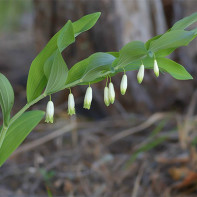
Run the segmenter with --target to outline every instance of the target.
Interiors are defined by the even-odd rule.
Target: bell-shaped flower
[[[158,76],[159,78],[159,69],[158,64],[155,58],[154,63],[154,72],[157,78]]]
[[[109,101],[112,105],[114,103],[115,99],[115,92],[114,87],[112,82],[110,82],[109,85]]]
[[[52,101],[50,101],[47,103],[46,114],[45,122],[49,123],[53,123],[54,111],[54,105]]]
[[[127,76],[128,75],[124,74],[121,81],[120,88],[121,93],[123,96],[126,92],[127,88]]]
[[[71,115],[75,114],[75,104],[74,97],[72,93],[70,93],[68,97],[68,114]]]
[[[143,80],[144,76],[144,65],[142,64],[139,69],[137,76],[138,83],[141,84]]]
[[[91,104],[92,100],[92,88],[90,87],[88,87],[86,91],[85,97],[84,100],[84,106],[82,106],[86,109],[90,109]]]
[[[110,88],[106,87],[104,89],[104,102],[106,106],[109,106],[110,105],[109,96],[109,89]]]

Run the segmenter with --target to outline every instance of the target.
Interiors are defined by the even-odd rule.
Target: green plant
[[[68,111],[70,115],[75,114],[75,107],[74,98],[71,92],[71,88],[78,85],[91,85],[107,78],[104,99],[106,105],[113,104],[115,97],[115,93],[111,77],[122,71],[125,75],[127,71],[139,69],[138,78],[140,84],[143,79],[145,69],[154,69],[156,76],[159,76],[159,70],[170,74],[176,79],[183,80],[192,79],[192,76],[186,71],[184,67],[165,57],[179,47],[188,45],[197,35],[197,28],[189,31],[185,29],[192,24],[197,21],[197,12],[179,21],[170,29],[165,33],[152,38],[145,43],[138,41],[133,41],[127,44],[118,52],[98,52],[77,63],[69,70],[61,54],[64,49],[74,42],[76,37],[81,33],[88,30],[94,26],[100,15],[99,11],[97,13],[89,14],[74,22],[68,21],[62,29],[54,35],[43,50],[38,55],[34,60],[31,65],[28,77],[27,86],[27,104],[10,119],[10,114],[14,101],[14,92],[8,80],[4,75],[0,74],[0,103],[3,115],[3,124],[1,128],[0,139],[0,166],[4,163],[9,156],[22,142],[31,131],[43,118],[45,113],[42,111],[32,111],[26,112],[28,108],[42,99],[47,96],[67,88],[70,92],[68,104]],[[53,114],[54,112],[53,105],[50,104],[47,108],[47,122],[53,122]],[[84,107],[89,109],[91,104],[92,96],[92,91],[88,90],[85,99]],[[121,87],[121,93],[124,94],[127,87],[126,77],[124,77]],[[109,88],[107,87],[108,83],[109,78]]]

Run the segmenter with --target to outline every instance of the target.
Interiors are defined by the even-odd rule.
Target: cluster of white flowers
[[[111,77],[110,80],[108,87],[107,85],[108,81],[107,79],[106,87],[104,89],[104,102],[106,106],[110,106],[109,105],[114,103],[115,99],[115,92],[113,83],[111,81]],[[50,123],[48,122],[53,123],[54,109],[54,105],[52,101],[50,100],[47,105],[46,114],[46,118],[45,122]],[[84,105],[82,106],[86,109],[90,109],[92,100],[92,89],[89,84],[89,87],[87,88],[84,100]],[[75,114],[75,104],[74,97],[70,89],[70,93],[68,97],[68,114],[71,115]],[[127,76],[124,71],[124,76],[123,74],[121,82],[120,87],[120,91],[122,95],[125,95],[127,88]],[[144,76],[144,65],[143,62],[139,69],[137,76],[138,83],[141,84],[143,80]],[[157,77],[159,76],[159,68],[156,59],[154,61],[154,72]]]

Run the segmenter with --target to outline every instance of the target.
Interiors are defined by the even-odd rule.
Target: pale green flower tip
[[[122,78],[120,87],[120,91],[122,95],[125,95],[127,88],[127,76],[125,73]]]
[[[90,87],[88,87],[86,91],[85,97],[84,100],[84,106],[82,106],[86,109],[90,109],[91,104],[92,100],[92,88]]]
[[[54,105],[52,101],[50,101],[47,103],[46,114],[45,122],[49,123],[53,123],[54,109]]]
[[[75,108],[73,109],[69,109],[68,111],[68,115],[72,116],[73,115],[75,114]]]
[[[45,122],[48,123],[53,123],[54,120],[53,117],[51,117],[47,116]]]
[[[143,80],[144,76],[144,65],[142,64],[139,69],[137,76],[138,83],[141,84]]]
[[[110,82],[109,85],[109,101],[112,105],[114,103],[115,99],[115,92],[114,87],[112,82]]]
[[[89,111],[91,104],[91,103],[84,102],[83,108],[86,109],[88,109]]]
[[[155,58],[154,63],[154,72],[157,78],[158,76],[159,78],[159,69],[158,64]]]

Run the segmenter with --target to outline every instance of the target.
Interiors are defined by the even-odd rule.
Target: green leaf
[[[14,100],[14,94],[13,89],[10,83],[6,77],[2,74],[0,72],[0,105],[2,109],[3,119],[3,124],[7,127],[10,119],[10,113],[13,106]]]
[[[183,30],[192,24],[196,22],[197,22],[197,12],[196,12],[191,15],[182,19],[177,22],[172,26],[171,31],[174,30],[172,31],[177,30]]]
[[[158,39],[159,38],[164,34],[162,34],[160,35],[154,36],[154,37],[148,40],[145,44],[146,49],[149,50],[151,42]]]
[[[167,49],[163,49],[156,52],[155,51],[155,56],[158,57],[165,57],[171,54],[176,48],[169,48]]]
[[[61,52],[68,46],[74,42],[75,40],[74,38],[80,34],[81,33],[89,29],[95,24],[98,19],[100,15],[100,11],[96,13],[90,14],[83,17],[77,21],[73,23],[70,22],[72,21],[68,21],[64,27],[58,32],[54,35],[45,47],[34,60],[31,65],[28,78],[27,85],[27,101],[30,102],[39,96],[43,91],[47,84],[47,79],[44,72],[44,66],[46,61],[54,54],[57,49]]]
[[[12,153],[23,141],[26,137],[41,120],[43,117],[45,113],[42,111],[29,111],[31,112],[26,112],[22,115],[8,128],[4,141],[0,150],[0,166],[5,162]]]
[[[46,77],[47,75],[48,80],[47,85],[45,91],[46,95],[48,95],[58,91],[62,89],[64,86],[66,82],[68,74],[68,69],[66,64],[59,50],[57,49],[54,55],[49,59],[48,60],[45,64],[44,69]]]
[[[79,35],[79,34],[88,30],[93,27],[99,18],[101,14],[100,12],[95,12],[97,13],[94,13],[84,16],[80,19],[73,23],[73,30],[74,28],[75,37]]]
[[[158,51],[164,49],[176,48],[182,46],[186,46],[194,37],[194,33],[189,31],[179,30],[174,30],[176,31],[171,31],[164,34],[159,38],[155,40],[150,43],[150,47],[149,50],[153,52],[157,52]]]
[[[76,64],[69,70],[68,77],[66,84],[70,84],[72,83],[73,85],[80,84],[88,82],[94,81],[98,78],[104,75],[102,75],[102,74],[108,71],[111,72],[113,72],[113,68],[111,66],[112,62],[114,61],[115,57],[111,55],[106,53],[98,52],[81,61]]]
[[[181,80],[186,80],[193,79],[193,78],[186,70],[183,66],[169,59],[165,58],[157,58],[158,66],[163,70],[167,72],[176,79]]]
[[[127,65],[133,61],[137,60],[138,59],[146,57],[147,53],[147,51],[143,42],[139,41],[134,41],[132,42],[131,42],[127,44],[120,50],[120,54],[119,58],[118,67],[123,67]]]

